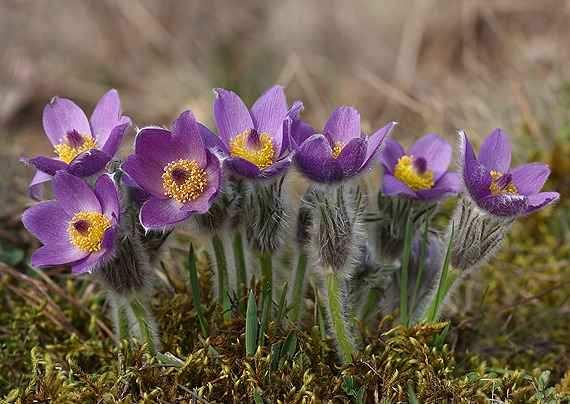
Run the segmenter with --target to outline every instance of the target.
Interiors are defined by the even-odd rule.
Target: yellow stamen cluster
[[[88,135],[81,135],[83,142],[80,146],[75,147],[70,145],[65,139],[60,143],[54,146],[55,152],[61,160],[68,164],[80,154],[89,150],[97,148],[95,140],[92,136]]]
[[[398,161],[394,170],[394,176],[407,185],[414,191],[421,190],[431,189],[434,185],[433,173],[431,170],[427,170],[423,173],[419,173],[414,166],[414,160],[413,156],[403,155]]]
[[[492,181],[489,189],[493,195],[495,195],[518,194],[518,190],[516,186],[510,181],[504,188],[499,185],[499,180],[504,174],[498,171],[492,170],[491,169],[490,174]]]
[[[111,227],[111,220],[101,213],[88,211],[84,211],[75,214],[68,225],[68,234],[73,245],[82,251],[91,253],[99,251],[102,246],[102,242],[105,231]]]
[[[208,184],[208,176],[204,169],[200,168],[197,162],[193,160],[180,159],[171,162],[165,167],[162,175],[163,187],[165,196],[172,198],[181,203],[185,203],[197,199],[204,191]]]
[[[334,159],[338,158],[343,148],[343,144],[340,142],[336,142],[332,148],[332,155]]]
[[[245,130],[234,138],[230,143],[230,152],[232,156],[242,158],[252,163],[261,169],[268,167],[273,163],[275,153],[271,137],[269,134],[264,132],[259,134],[259,145],[254,145],[248,144],[248,138],[250,134],[250,130]]]

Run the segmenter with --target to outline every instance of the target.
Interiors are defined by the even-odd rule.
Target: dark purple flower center
[[[73,130],[69,131],[66,136],[67,138],[67,142],[70,146],[74,148],[78,148],[82,146],[84,143],[84,139],[81,135],[77,130],[73,129]]]
[[[184,184],[184,183],[188,177],[188,171],[182,168],[176,168],[172,170],[171,175],[172,179],[174,180],[176,184],[180,185]]]
[[[86,220],[81,219],[74,222],[73,223],[73,227],[81,234],[85,234],[88,232],[90,225],[90,223]]]
[[[249,149],[253,149],[256,150],[260,148],[262,144],[259,132],[255,129],[251,129],[247,137],[247,142],[246,144]]]
[[[509,173],[502,175],[496,182],[496,183],[499,188],[499,189],[504,190],[511,184],[512,180],[512,175]]]
[[[427,162],[425,158],[421,157],[418,157],[413,159],[413,164],[414,168],[418,174],[424,174],[427,170]]]

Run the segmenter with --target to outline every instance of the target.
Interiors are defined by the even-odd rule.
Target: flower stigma
[[[93,253],[99,251],[102,246],[102,241],[106,230],[111,227],[111,220],[104,215],[98,212],[84,211],[75,214],[68,224],[68,232],[71,243],[81,251]]]
[[[417,159],[410,155],[405,155],[400,157],[394,169],[394,176],[407,185],[414,191],[431,189],[434,185],[433,172],[427,169],[427,161],[423,158],[417,158]]]
[[[172,198],[181,203],[185,203],[197,199],[204,191],[208,184],[208,177],[206,171],[200,167],[196,161],[192,160],[179,159],[171,162],[164,167],[164,171],[162,175],[162,183],[165,196]]]
[[[271,136],[265,132],[259,133],[253,129],[247,129],[236,136],[230,143],[230,152],[232,156],[244,159],[252,163],[261,169],[269,167],[273,162],[275,152]]]

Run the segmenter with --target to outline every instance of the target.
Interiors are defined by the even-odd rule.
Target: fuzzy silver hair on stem
[[[466,273],[475,269],[480,266],[496,253],[500,246],[505,236],[510,229],[515,219],[514,218],[494,216],[483,211],[475,205],[473,201],[463,195],[458,202],[452,220],[456,229],[454,238],[452,242],[452,248],[451,263],[453,267]]]
[[[421,224],[432,217],[437,212],[438,203],[401,198],[386,197],[379,191],[377,200],[378,206],[378,212],[369,219],[372,236],[376,252],[376,259],[384,263],[388,263],[392,262],[400,257],[403,251],[405,227],[408,216],[412,215],[412,224],[416,227],[421,227]]]

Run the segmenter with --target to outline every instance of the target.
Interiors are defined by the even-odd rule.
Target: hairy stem
[[[349,327],[344,317],[343,310],[343,306],[341,302],[342,296],[338,279],[336,274],[330,268],[326,277],[327,299],[327,304],[334,337],[338,346],[340,356],[343,363],[351,363],[354,350],[352,339],[350,335]]]
[[[231,308],[230,306],[228,281],[227,262],[224,247],[222,242],[218,235],[214,235],[212,238],[212,243],[216,260],[217,274],[218,298],[218,302],[222,308],[224,319],[227,320],[231,317]]]
[[[238,296],[241,312],[245,314],[246,308],[247,286],[247,273],[242,234],[239,230],[234,234],[233,245],[233,250],[236,273],[237,276],[236,281],[236,289]]]
[[[290,315],[291,321],[296,322],[299,320],[302,314],[305,279],[306,267],[308,258],[305,252],[302,251],[299,253],[295,275],[292,296],[292,309]]]
[[[141,336],[146,344],[148,352],[153,356],[155,356],[157,351],[153,332],[151,324],[152,321],[150,317],[150,314],[145,308],[138,298],[131,299],[130,306],[133,314],[138,324],[140,331]]]

